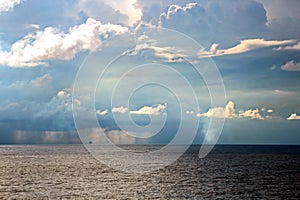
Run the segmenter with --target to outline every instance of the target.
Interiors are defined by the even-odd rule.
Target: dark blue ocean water
[[[0,199],[124,199],[254,199],[300,199],[300,146],[224,145],[215,146],[214,150],[204,159],[198,159],[199,146],[193,146],[173,164],[162,169],[146,174],[131,174],[113,169],[98,161],[89,154],[82,145],[12,145],[10,146],[0,146]],[[123,145],[122,148],[134,151],[150,151],[162,147],[157,145]]]

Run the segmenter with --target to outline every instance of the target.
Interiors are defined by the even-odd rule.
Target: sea
[[[300,146],[256,145],[218,145],[204,158],[198,158],[199,145],[192,145],[178,160],[166,167],[147,173],[138,174],[121,171],[110,167],[94,158],[83,145],[0,145],[0,199],[300,199]],[[125,148],[133,150],[140,149],[158,149],[160,145],[130,145]]]

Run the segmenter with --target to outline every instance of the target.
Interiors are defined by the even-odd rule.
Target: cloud
[[[274,50],[279,50],[277,51],[284,50],[300,50],[300,42],[297,42],[299,43],[289,46],[284,46],[282,47],[274,48]]]
[[[26,24],[25,27],[29,29],[40,29],[40,25],[38,24]]]
[[[134,47],[136,48],[128,50],[123,53],[123,55],[125,55],[134,56],[140,54],[140,55],[146,57],[150,55],[148,55],[151,51],[151,56],[152,56],[158,59],[162,59],[163,62],[173,63],[178,62],[184,62],[186,61],[182,58],[185,58],[187,55],[183,52],[184,51],[172,46],[158,46],[160,45],[158,41],[151,39],[147,36],[143,35],[138,38],[138,42],[140,42]]]
[[[181,31],[187,31],[184,29],[188,28],[187,29],[193,30],[192,26],[197,27],[202,27],[202,29],[205,25],[207,28],[207,22],[204,22],[205,17],[205,8],[200,5],[201,4],[195,3],[189,3],[183,6],[175,4],[171,5],[168,7],[166,12],[160,14],[158,24],[160,27],[173,28],[176,30]]]
[[[244,117],[248,117],[252,119],[258,119],[263,120],[264,118],[262,117],[258,108],[254,109],[250,109],[245,111],[241,111],[240,110],[239,117],[243,118]]]
[[[35,87],[41,87],[50,82],[51,80],[52,82],[52,78],[50,74],[46,74],[42,76],[30,81],[30,84]]]
[[[179,50],[173,47],[157,47],[153,46],[149,48],[153,50],[155,56],[164,60],[164,62],[174,63],[175,62],[185,62],[185,60],[183,59],[185,56],[185,54]]]
[[[226,49],[218,49],[219,44],[213,44],[210,49],[210,51],[201,50],[198,54],[200,57],[215,56],[220,56],[229,55],[240,54],[248,52],[257,49],[267,47],[279,46],[284,45],[292,44],[296,42],[295,40],[269,40],[269,41],[262,39],[246,39],[248,40],[243,40],[237,45],[233,47]]]
[[[197,117],[209,117],[220,118],[224,118],[225,116],[225,109],[222,107],[213,107],[215,108],[211,108],[205,113],[199,113],[198,112]]]
[[[223,118],[232,118],[236,117],[234,105],[234,102],[230,101],[229,101],[225,108],[221,107],[210,108],[207,113],[200,114],[200,116],[210,117]]]
[[[112,110],[112,113],[126,113],[128,110],[126,107],[122,106],[118,107],[116,107],[112,108],[111,112]]]
[[[242,0],[223,1],[217,0],[212,0],[208,1],[197,1],[200,3],[189,3],[182,5],[186,2],[179,1],[175,2],[165,10],[168,10],[161,14],[158,23],[161,27],[170,28],[185,33],[201,42],[202,45],[207,46],[213,43],[222,43],[222,45],[230,45],[238,40],[244,39],[245,37],[252,38],[262,37],[267,29],[266,25],[267,21],[266,12],[263,5],[258,2],[250,0],[246,1]]]
[[[254,109],[250,109],[245,111],[239,111],[239,114],[236,114],[235,109],[235,105],[233,101],[229,101],[225,107],[217,107],[211,108],[205,113],[199,113],[198,112],[197,117],[201,117],[220,118],[246,118],[257,119],[262,120],[266,118],[262,116],[259,109],[258,108]],[[268,111],[267,109],[267,113],[271,113],[274,111],[270,109]],[[265,107],[260,110],[263,112],[265,112],[266,111]],[[270,118],[270,116],[265,116],[268,118]]]
[[[300,120],[300,116],[299,116],[295,113],[291,114],[287,119],[288,120]]]
[[[152,107],[150,106],[145,106],[141,108],[138,110],[134,111],[130,111],[130,114],[145,115],[160,115],[164,113],[167,107],[167,104],[159,104],[157,105]]]
[[[96,113],[97,114],[102,116],[108,114],[108,109],[106,109],[102,111],[101,110],[97,110]]]
[[[278,66],[274,65],[270,67],[271,72],[272,71],[276,69],[277,67]]]
[[[128,29],[119,25],[109,24],[103,24],[99,21],[89,18],[84,24],[76,25],[70,28],[69,29],[68,34],[52,27],[47,27],[42,31],[38,31],[34,34],[29,34],[22,39],[14,43],[11,48],[11,51],[0,51],[0,65],[5,65],[13,67],[34,67],[40,65],[46,65],[45,60],[56,59],[65,60],[69,60],[74,58],[76,54],[82,51],[95,51],[101,44],[101,39],[110,37],[112,35],[124,34]]]
[[[106,0],[107,5],[108,4],[116,10],[119,11],[123,14],[128,16],[129,20],[129,24],[132,25],[141,19],[142,14],[142,10],[137,6],[137,0]]]
[[[188,115],[194,115],[196,113],[193,111],[187,110],[186,113]]]
[[[167,12],[160,15],[160,19],[162,20],[160,22],[161,24],[163,19],[167,20],[171,18],[175,15],[179,13],[183,15],[183,13],[185,13],[194,8],[197,7],[198,4],[196,3],[189,3],[184,6],[176,5],[172,5],[169,7]]]
[[[100,21],[104,23],[127,24],[129,23],[129,18],[125,15],[121,13],[113,8],[104,1],[86,0],[79,0],[75,6],[74,10],[68,10],[70,17],[74,18],[75,20],[79,20],[80,16],[81,18],[83,13],[85,15],[88,17],[93,18]]]
[[[1,120],[11,119],[16,120],[26,120],[31,119],[31,117],[35,115],[38,112],[43,109],[42,104],[37,102],[25,100],[22,100],[18,101],[11,101],[1,102],[0,109],[1,116],[0,117]]]
[[[281,69],[285,71],[300,71],[300,61],[299,63],[295,63],[292,59],[291,61],[289,61],[285,64],[281,66]]]
[[[234,102],[230,101],[229,101],[225,107],[219,107],[211,108],[205,113],[198,113],[197,116],[200,117],[206,117],[223,118],[232,118],[236,117],[234,105]]]
[[[118,22],[124,23],[130,25],[132,25],[140,20],[142,15],[142,11],[140,7],[137,6],[137,4],[136,0],[105,0],[101,1],[85,0],[79,0],[77,6],[78,11],[80,12],[82,11],[90,17],[92,17],[98,19],[98,18],[103,21]]]
[[[4,12],[12,10],[14,7],[22,2],[22,0],[0,0],[0,15],[2,11],[3,12]]]
[[[76,104],[78,107],[81,106],[81,102],[77,99],[72,99],[71,90],[72,89],[67,88],[65,89],[57,92],[57,94],[51,98],[51,100],[44,105],[43,109],[40,110],[35,116],[35,117],[40,118],[44,118],[46,119],[54,117],[55,119],[62,120],[68,120],[73,118],[72,108],[72,104]],[[83,106],[81,108],[84,110]]]
[[[268,27],[272,35],[277,35],[281,38],[299,38],[300,32],[299,28],[300,24],[299,17],[299,11],[300,1],[294,0],[289,1],[275,0],[270,1],[268,0],[258,0],[263,3],[264,6],[267,11],[268,21]]]
[[[267,11],[268,21],[274,20],[278,20],[282,18],[295,18],[299,17],[299,10],[300,2],[296,0],[297,1],[291,1],[287,2],[280,0],[274,0],[270,1],[266,0],[257,0],[262,3]]]
[[[66,96],[67,97],[71,95],[67,93],[69,92],[62,90],[57,93],[57,97],[62,97]]]

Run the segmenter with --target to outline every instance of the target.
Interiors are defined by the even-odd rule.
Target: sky
[[[81,143],[76,130],[90,129],[86,139],[96,143],[106,141],[98,133],[103,132],[109,140],[116,144],[131,143],[151,144],[156,143],[162,144],[169,143],[179,132],[178,143],[188,143],[191,139],[195,143],[210,142],[224,144],[300,144],[300,18],[300,1],[296,0],[232,0],[228,1],[216,0],[200,0],[196,1],[176,0],[169,1],[153,0],[53,0],[49,1],[27,0],[0,0],[0,144],[14,144]]]

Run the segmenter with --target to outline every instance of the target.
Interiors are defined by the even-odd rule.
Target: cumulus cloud
[[[108,114],[108,109],[106,109],[102,111],[101,110],[97,110],[96,112],[97,114],[102,116]]]
[[[111,112],[112,110],[112,113],[126,113],[128,110],[126,107],[122,106],[118,107],[116,107],[112,108]]]
[[[206,18],[205,13],[205,8],[201,5],[197,3],[189,3],[185,5],[183,5],[173,4],[168,7],[166,12],[160,14],[158,24],[161,27],[171,28],[180,31],[185,31],[187,30],[192,31],[199,28],[203,30],[204,31],[208,31],[210,30],[205,19]]]
[[[30,84],[35,87],[41,87],[50,82],[51,80],[52,82],[52,76],[50,74],[46,74],[42,76],[30,81]]]
[[[232,118],[236,117],[234,105],[234,103],[235,102],[229,101],[225,107],[219,107],[211,108],[205,113],[200,113],[196,115],[199,117],[206,117],[223,118]]]
[[[62,97],[66,96],[67,97],[71,95],[66,91],[62,90],[57,93],[57,97]]]
[[[119,25],[109,24],[103,24],[99,21],[89,18],[85,23],[71,27],[67,33],[61,31],[52,27],[47,27],[42,31],[38,31],[34,34],[30,34],[13,44],[10,51],[0,51],[0,65],[5,65],[13,67],[34,67],[40,65],[46,65],[45,60],[54,59],[68,60],[73,59],[78,52],[85,51],[95,51],[101,44],[101,38],[107,38],[112,35],[124,34],[128,29]]]
[[[295,113],[291,114],[287,119],[288,120],[300,120],[300,116],[299,116]]]
[[[201,117],[220,118],[246,118],[257,119],[261,120],[265,119],[261,114],[259,109],[258,108],[254,109],[250,109],[245,111],[239,111],[239,114],[236,113],[235,109],[235,105],[233,101],[229,101],[225,107],[217,107],[211,108],[205,113],[199,113],[198,112],[197,117]],[[262,112],[266,112],[266,110],[267,109],[263,108],[261,110]],[[270,109],[267,112],[267,113],[271,113],[274,111]],[[271,116],[265,116],[269,118]]]
[[[192,9],[198,5],[197,3],[189,3],[184,6],[176,5],[172,5],[169,7],[167,12],[160,15],[160,19],[161,19],[160,23],[162,23],[162,20],[167,19],[167,20],[171,18],[173,16],[171,15],[176,15],[178,13],[183,13],[187,12]]]
[[[14,7],[22,2],[22,0],[0,0],[0,15],[1,13],[2,12],[9,11],[13,9]]]
[[[237,45],[233,47],[226,49],[218,49],[219,44],[213,44],[210,49],[210,51],[201,50],[198,54],[200,57],[215,56],[222,56],[227,55],[240,54],[248,52],[257,49],[267,47],[280,46],[285,45],[292,44],[296,42],[295,40],[269,40],[269,41],[262,39],[246,39],[248,40],[243,40]]]
[[[244,39],[246,33],[247,37],[255,38],[267,29],[266,23],[267,21],[266,12],[263,5],[259,2],[250,0],[246,1],[242,0],[223,1],[215,0],[198,2],[200,3],[189,3],[182,5],[186,2],[178,1],[173,3],[174,5],[169,6],[166,11],[160,15],[159,23],[161,27],[170,28],[180,31],[196,38],[204,45],[210,45],[214,42],[218,41],[222,41],[222,44],[229,45],[238,40]]]
[[[164,113],[167,107],[167,104],[158,104],[158,105],[151,107],[153,106],[145,106],[141,108],[138,110],[134,111],[130,111],[130,114],[148,115],[160,115]]]
[[[262,117],[258,108],[254,109],[250,109],[245,111],[240,111],[239,116],[240,117],[248,117],[252,119],[258,119],[263,120],[264,118]]]
[[[289,61],[285,64],[281,66],[281,69],[285,71],[300,71],[300,61],[299,63],[295,63],[292,59],[291,61]]]

